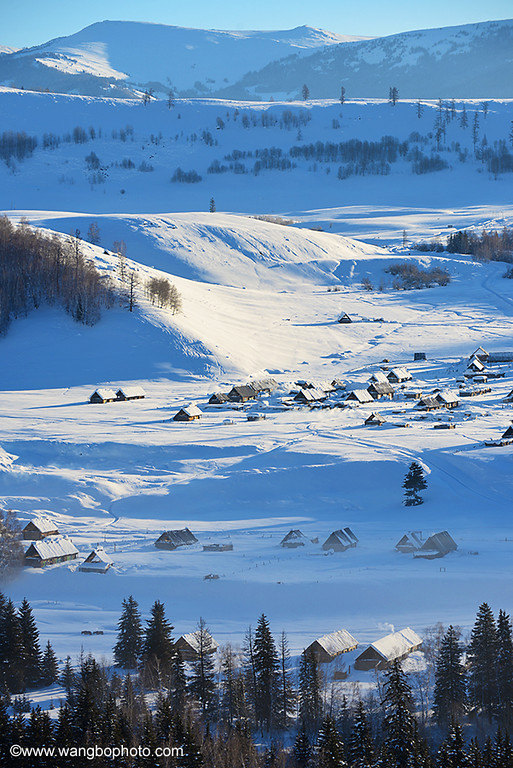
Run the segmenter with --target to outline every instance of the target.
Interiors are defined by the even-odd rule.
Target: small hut
[[[429,411],[438,410],[442,407],[442,403],[433,396],[422,396],[418,401],[415,407],[419,410]]]
[[[177,530],[172,530],[166,531],[159,537],[155,543],[156,548],[167,550],[174,550],[182,546],[188,546],[197,543],[198,539],[192,533],[188,528]]]
[[[294,400],[299,403],[306,404],[322,401],[327,397],[326,393],[318,389],[309,388],[307,389],[302,389],[295,395]]]
[[[373,399],[379,399],[384,398],[393,399],[394,395],[394,389],[388,381],[386,382],[373,382],[367,387],[367,391]]]
[[[380,383],[384,383],[388,384],[389,382],[386,374],[382,371],[376,371],[376,372],[372,374],[369,380],[371,382]]]
[[[105,388],[97,388],[89,398],[89,402],[95,404],[101,404],[115,401],[118,399],[116,394],[113,389]]]
[[[205,654],[211,655],[215,653],[218,647],[218,643],[214,639],[207,631],[203,630],[203,632],[198,631],[191,633],[182,635],[175,643],[175,648],[179,653],[183,661],[193,662],[199,660],[202,649]],[[203,649],[200,648],[203,642]]]
[[[307,538],[300,529],[291,529],[281,541],[279,546],[286,548],[296,548],[305,546],[309,542]]]
[[[501,439],[513,439],[513,425],[512,425],[507,428],[507,429],[503,434]]]
[[[358,670],[385,669],[394,661],[403,659],[412,652],[418,650],[422,644],[422,639],[411,628],[407,627],[397,632],[392,633],[380,639],[368,646],[356,659],[354,663],[354,668]]]
[[[457,550],[457,545],[453,539],[447,531],[441,531],[430,536],[422,545],[419,550],[414,552],[414,557],[426,559],[435,559],[446,556],[449,552]]]
[[[397,543],[395,547],[396,550],[403,553],[411,553],[420,549],[424,542],[421,531],[409,531],[403,535],[401,539]]]
[[[332,550],[336,552],[343,552],[350,548],[357,547],[358,539],[349,527],[337,530],[331,533],[327,540],[323,543],[322,548],[325,551]]]
[[[414,361],[425,361],[426,359],[426,353],[424,352],[414,352]]]
[[[177,412],[173,418],[173,421],[189,422],[195,420],[199,419],[202,415],[202,411],[195,405],[191,404],[182,408]]]
[[[320,637],[314,641],[306,648],[304,653],[313,653],[319,663],[330,663],[338,656],[353,650],[358,646],[357,640],[346,630],[340,630]]]
[[[370,403],[374,401],[372,395],[365,389],[355,389],[349,393],[345,399],[346,402],[356,402],[360,404]]]
[[[352,322],[352,320],[349,315],[345,312],[339,317],[339,318],[337,322],[341,324],[347,324]]]
[[[116,393],[117,400],[124,401],[140,399],[144,399],[146,396],[145,392],[143,388],[139,386],[129,386],[120,388]]]
[[[441,392],[437,393],[435,399],[444,407],[448,409],[453,409],[459,407],[459,400],[457,395],[453,392],[448,391],[446,392]]]
[[[43,567],[76,559],[78,551],[72,541],[66,537],[51,538],[32,542],[25,553],[24,561],[25,565],[35,567]]]
[[[387,376],[389,383],[399,383],[411,380],[412,376],[406,368],[402,367],[397,367],[390,370]]]
[[[246,402],[252,399],[256,398],[258,393],[254,390],[252,386],[248,385],[239,385],[232,388],[228,394],[229,400],[233,402]]]
[[[227,393],[222,393],[220,392],[212,394],[209,400],[209,404],[220,405],[225,404],[231,401]]]
[[[59,532],[56,524],[49,517],[38,517],[28,522],[22,531],[22,536],[24,540],[28,540],[35,541],[44,539],[49,536],[58,536]]]
[[[376,426],[380,426],[386,423],[386,419],[382,415],[373,412],[364,422],[365,425]]]
[[[482,373],[485,369],[483,362],[477,357],[473,357],[470,361],[467,367],[467,371],[466,372],[471,374],[476,373]]]
[[[102,574],[106,573],[113,564],[113,562],[109,555],[104,551],[103,547],[99,546],[93,550],[79,567],[79,572],[98,573]]]

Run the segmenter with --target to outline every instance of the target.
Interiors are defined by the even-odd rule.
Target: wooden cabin
[[[467,371],[466,372],[472,375],[474,373],[482,373],[485,369],[483,362],[479,358],[475,357],[470,360],[470,361],[467,367]]]
[[[513,425],[511,426],[509,426],[502,436],[501,440],[502,439],[512,439],[513,437]]]
[[[400,383],[411,380],[412,376],[406,368],[402,367],[397,367],[390,370],[387,376],[389,383]]]
[[[424,542],[421,531],[409,531],[402,536],[395,546],[396,550],[402,553],[411,553],[420,549]]]
[[[198,539],[192,533],[188,528],[177,530],[169,530],[162,533],[155,543],[156,548],[167,550],[174,550],[182,546],[188,546],[197,543]]]
[[[22,536],[24,540],[29,540],[33,541],[42,540],[49,536],[58,536],[59,532],[56,523],[47,517],[38,517],[28,522],[22,531]]]
[[[254,390],[252,386],[248,385],[239,385],[233,387],[228,394],[229,400],[233,402],[246,402],[252,399],[256,398],[258,393]]]
[[[459,406],[459,400],[457,395],[453,392],[440,392],[436,394],[435,399],[444,407],[448,409],[453,409]]]
[[[181,656],[182,660],[190,662],[196,661],[200,658],[201,648],[201,635],[199,631],[185,634],[178,638],[174,646]],[[204,630],[203,633],[203,642],[204,644],[203,653],[210,655],[214,654],[217,650],[218,644],[210,634]]]
[[[78,570],[82,572],[94,573],[98,573],[102,574],[106,573],[113,564],[112,558],[104,551],[103,547],[99,546],[91,552],[82,564],[80,565]]]
[[[374,400],[371,394],[365,389],[355,389],[349,393],[345,399],[346,402],[356,402],[360,404],[364,404],[373,402]]]
[[[221,405],[230,402],[230,399],[227,393],[222,393],[221,392],[212,394],[209,400],[209,404]]]
[[[385,423],[386,423],[386,419],[381,415],[373,412],[365,421],[364,424],[368,426],[368,425],[373,426],[380,426]]]
[[[358,641],[346,630],[339,630],[321,637],[312,642],[306,649],[304,653],[312,653],[315,657],[318,663],[330,663],[338,656],[356,649],[358,645]]]
[[[291,529],[281,541],[279,546],[286,548],[295,548],[302,547],[309,543],[308,538],[298,529]]]
[[[144,399],[146,396],[145,392],[143,388],[139,386],[129,386],[120,388],[116,393],[117,400],[124,401],[134,400],[139,399]]]
[[[369,380],[370,382],[379,383],[384,383],[388,384],[389,382],[386,374],[382,371],[376,371],[376,372],[372,374]]]
[[[262,378],[264,379],[253,380],[249,382],[249,386],[259,394],[265,393],[266,394],[270,394],[274,391],[279,388],[278,382],[272,378]]]
[[[202,415],[202,411],[195,405],[189,405],[180,409],[177,413],[173,418],[173,421],[188,422],[199,419]]]
[[[384,398],[393,399],[394,395],[394,389],[388,381],[386,382],[373,382],[367,387],[367,391],[373,399],[379,399]]]
[[[343,529],[339,529],[331,533],[327,540],[326,540],[322,546],[322,550],[327,551],[332,550],[336,552],[343,552],[350,548],[357,547],[358,539],[348,526]]]
[[[95,404],[101,404],[115,401],[118,399],[116,394],[113,389],[105,388],[97,388],[89,398],[89,402]]]
[[[424,352],[414,352],[414,361],[425,361],[426,359],[426,353]]]
[[[457,545],[453,539],[447,531],[441,531],[430,536],[422,545],[418,550],[414,552],[414,557],[426,559],[435,559],[446,556],[449,552],[457,550]]]
[[[343,390],[346,389],[346,382],[340,379],[336,378],[331,381],[331,385],[335,391]]]
[[[203,545],[203,552],[218,552],[233,551],[233,543],[215,543],[207,545]]]
[[[415,407],[419,410],[429,411],[438,410],[442,408],[442,404],[433,396],[422,396],[418,401]]]
[[[59,537],[55,538],[47,538],[43,540],[33,541],[25,552],[24,561],[25,565],[39,568],[76,559],[78,551],[72,541],[66,537]]]
[[[348,314],[344,312],[339,318],[337,322],[341,324],[347,324],[352,322],[352,320]]]
[[[367,647],[356,659],[354,663],[354,668],[358,670],[385,669],[396,660],[401,660],[405,658],[411,653],[419,649],[422,644],[422,639],[411,628],[407,627],[406,628],[388,635],[376,641]]]
[[[318,389],[309,388],[307,389],[302,389],[295,395],[294,400],[299,403],[306,404],[322,401],[327,397],[326,393]]]

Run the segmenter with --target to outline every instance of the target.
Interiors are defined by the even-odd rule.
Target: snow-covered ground
[[[202,615],[218,640],[240,641],[247,625],[266,611],[275,630],[287,629],[295,652],[319,635],[345,627],[363,644],[406,624],[418,630],[439,620],[469,626],[480,600],[508,609],[512,598],[511,446],[490,449],[483,444],[501,437],[513,415],[504,398],[513,388],[513,366],[502,366],[504,377],[489,380],[490,393],[462,400],[458,410],[421,414],[398,386],[395,400],[356,407],[313,409],[285,404],[296,381],[344,379],[348,389],[364,386],[383,359],[408,367],[414,379],[406,389],[455,389],[474,348],[512,348],[513,282],[504,278],[505,264],[480,264],[458,255],[409,251],[410,243],[448,234],[451,226],[510,222],[507,177],[491,180],[474,160],[439,173],[416,177],[405,167],[393,167],[389,176],[338,178],[303,167],[288,172],[213,176],[198,184],[171,184],[168,179],[177,164],[203,172],[213,158],[235,148],[273,146],[282,134],[296,144],[296,133],[273,128],[243,129],[233,123],[215,133],[218,147],[186,141],[194,125],[215,130],[215,117],[241,107],[223,102],[183,103],[176,107],[5,92],[5,129],[69,132],[77,124],[102,126],[106,139],[37,150],[11,173],[3,167],[0,199],[7,215],[65,234],[99,222],[101,247],[84,245],[84,252],[109,274],[116,275],[113,240],[126,240],[129,263],[142,279],[164,273],[176,284],[183,298],[183,312],[176,315],[150,306],[141,291],[136,312],[115,306],[92,328],[81,327],[52,307],[15,321],[0,343],[2,366],[0,400],[0,497],[24,521],[42,512],[52,516],[85,557],[94,545],[102,542],[115,562],[107,575],[79,573],[76,562],[41,570],[28,569],[6,589],[17,600],[26,595],[34,607],[45,638],[50,637],[60,655],[86,649],[109,658],[122,598],[133,593],[146,614],[155,598],[163,599],[178,634],[191,629]],[[88,183],[83,158],[93,150],[113,163],[124,143],[108,138],[112,129],[133,123],[136,136],[125,145],[135,162],[162,146],[141,141],[168,121],[174,136],[180,111],[185,135],[156,157],[154,173],[114,170],[103,186]],[[340,139],[394,135],[405,139],[417,124],[413,105],[348,104]],[[396,541],[408,530],[449,530],[459,549],[442,560],[419,560],[393,551]],[[418,291],[393,291],[387,267],[401,259],[448,270],[450,285]],[[245,406],[209,407],[209,394],[270,374],[281,385],[277,393]],[[407,509],[402,503],[402,479],[411,460],[420,461],[429,477],[424,505]],[[140,401],[90,405],[86,400],[98,385],[142,384],[148,396]],[[332,115],[341,105],[311,105],[312,120],[303,127],[304,141],[332,139]],[[152,544],[163,530],[188,525],[200,543],[176,552],[158,551]],[[360,545],[342,554],[325,554],[320,547],[331,531],[350,524]],[[493,103],[486,119],[488,141],[505,135],[511,117],[511,103]],[[320,541],[295,552],[278,545],[290,527]],[[203,418],[188,425],[169,420],[189,401],[201,406]],[[286,226],[251,218],[254,213],[279,213],[297,223]],[[211,194],[233,213],[190,213],[195,208],[205,211]],[[202,544],[232,541],[233,552],[203,553]],[[362,425],[373,410],[388,420],[382,428]],[[434,105],[429,105],[422,129],[432,128]],[[453,421],[455,430],[434,430],[438,420]],[[377,290],[362,291],[361,278],[370,278]],[[415,350],[427,353],[426,362],[412,363]],[[342,311],[353,317],[350,325],[336,323]],[[103,630],[105,635],[81,636],[83,630]],[[266,111],[303,106],[266,105]],[[263,414],[267,418],[248,422],[248,414]],[[63,173],[74,183],[58,184]],[[406,228],[409,244],[399,244]]]

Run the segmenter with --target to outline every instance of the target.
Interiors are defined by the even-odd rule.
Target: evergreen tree
[[[210,198],[209,207],[209,212],[212,213],[216,212],[216,205],[214,197],[212,197]]]
[[[351,768],[373,768],[375,761],[375,753],[369,724],[367,718],[363,702],[359,700],[356,710],[353,722],[353,726],[350,738],[350,762]]]
[[[333,720],[330,716],[327,716],[323,722],[318,738],[317,745],[318,758],[317,761],[318,768],[345,768],[347,764],[344,758],[344,746],[340,734],[337,729]]]
[[[423,115],[424,107],[419,98],[416,103],[416,109],[417,119],[421,119]]]
[[[71,657],[68,655],[65,660],[62,672],[59,679],[60,684],[64,687],[68,700],[71,696],[71,695],[75,682],[75,675],[71,661]]]
[[[423,468],[416,462],[412,462],[410,465],[402,486],[405,490],[405,497],[404,504],[407,506],[418,505],[423,503],[423,499],[419,494],[419,492],[427,488],[427,483],[425,479]]]
[[[310,97],[309,89],[307,85],[305,84],[303,84],[302,89],[302,99],[305,101],[307,101]]]
[[[189,683],[189,689],[192,696],[200,703],[204,717],[210,717],[215,709],[216,684],[215,677],[215,670],[213,656],[213,640],[203,619],[200,618],[195,636],[197,641],[197,658],[192,665],[192,674]]]
[[[171,664],[171,679],[170,683],[171,687],[171,694],[172,702],[174,707],[180,709],[184,706],[187,688],[187,681],[184,662],[179,653],[176,652]]]
[[[41,682],[43,686],[49,686],[54,684],[59,678],[58,662],[50,641],[48,641],[43,654],[41,664]]]
[[[437,757],[437,764],[438,768],[468,768],[469,764],[467,756],[465,752],[463,739],[462,728],[460,724],[453,722],[451,726],[447,737],[439,749]]]
[[[172,668],[172,664],[176,654],[172,632],[174,627],[166,620],[164,604],[157,600],[152,606],[151,617],[147,622],[142,652],[144,661],[153,684],[160,688],[164,678],[168,678]]]
[[[135,669],[140,658],[142,646],[142,629],[141,618],[138,604],[132,595],[122,602],[122,613],[118,625],[118,632],[117,641],[114,647],[114,658],[116,666],[126,669]]]
[[[23,659],[23,647],[19,617],[13,602],[9,599],[4,602],[0,615],[0,636],[2,645],[0,675],[0,689],[4,689],[11,693],[18,693],[22,691],[24,686]]]
[[[468,118],[465,104],[463,104],[463,105],[460,117],[460,127],[465,130],[468,126]]]
[[[513,724],[513,647],[512,630],[510,616],[500,609],[497,624],[497,682],[498,686],[497,697],[497,713],[503,726],[509,730]]]
[[[22,660],[24,675],[24,683],[29,688],[33,688],[39,683],[41,675],[41,650],[39,640],[39,634],[32,610],[27,600],[25,598],[21,604],[18,613],[22,647]]]
[[[394,106],[395,106],[399,98],[399,93],[397,87],[394,86],[389,88],[389,103]]]
[[[494,744],[494,768],[511,768],[513,765],[513,751],[508,733],[498,728],[497,731]]]
[[[266,616],[262,614],[259,619],[255,633],[254,650],[254,663],[256,678],[256,691],[255,712],[257,723],[265,729],[270,730],[277,725],[279,688],[279,662],[276,647],[270,629],[269,623]]]
[[[343,105],[345,101],[346,95],[346,90],[344,86],[341,86],[340,94],[339,99],[341,104]]]
[[[479,608],[471,637],[468,653],[470,663],[469,684],[469,696],[471,703],[491,717],[497,698],[497,689],[496,666],[498,651],[498,644],[497,631],[492,611],[488,604],[483,603]]]
[[[292,751],[292,755],[294,760],[294,764],[296,768],[307,768],[309,762],[312,756],[312,749],[304,723],[301,728],[297,733]]]
[[[468,759],[468,768],[484,768],[483,762],[483,758],[482,753],[476,741],[472,739],[469,744],[467,761]]]
[[[279,647],[280,676],[279,693],[279,701],[278,706],[280,726],[284,730],[288,727],[289,723],[290,714],[293,709],[296,699],[295,693],[293,688],[290,671],[290,652],[286,633],[282,631]]]
[[[463,648],[459,640],[459,634],[451,624],[442,639],[436,662],[434,697],[434,715],[439,725],[446,726],[453,720],[460,721],[465,711],[467,700],[466,687],[467,689],[466,670],[461,661]]]
[[[415,744],[417,740],[416,725],[414,717],[412,713],[413,709],[411,690],[399,661],[395,660],[392,665],[386,673],[386,678],[383,701],[384,714],[383,727],[385,735],[386,751],[390,755],[394,768],[411,768],[411,763],[415,750]]]
[[[317,658],[311,650],[307,650],[301,655],[299,669],[299,716],[302,723],[306,728],[308,732],[316,732],[322,714],[322,682],[321,675]]]

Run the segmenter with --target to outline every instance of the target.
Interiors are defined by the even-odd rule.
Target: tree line
[[[458,627],[436,628],[425,638],[425,655],[434,672],[421,697],[414,675],[406,675],[398,660],[377,677],[374,691],[362,698],[355,694],[351,701],[334,693],[335,683],[330,688],[314,653],[301,653],[297,675],[293,676],[286,634],[276,644],[266,615],[261,615],[254,630],[249,628],[241,651],[228,644],[220,650],[218,670],[213,661],[213,641],[203,619],[197,624],[197,658],[186,667],[177,648],[163,602],[155,601],[145,624],[134,597],[124,599],[114,649],[115,668],[104,667],[93,656],[81,654],[75,665],[69,656],[59,667],[50,643],[42,650],[31,607],[25,599],[17,610],[12,601],[0,594],[0,753],[14,743],[24,745],[143,746],[152,749],[159,745],[183,746],[182,757],[115,760],[99,757],[94,766],[205,768],[512,768],[513,750],[508,734],[513,722],[513,644],[510,617],[501,610],[496,621],[488,604],[481,604],[468,642],[464,644]],[[22,692],[56,682],[64,689],[56,719],[37,707],[31,708]],[[55,765],[65,768],[73,762],[59,759],[58,763],[38,759],[38,768]],[[35,763],[21,759],[15,764],[32,768]]]
[[[509,262],[513,261],[513,229],[505,226],[501,231],[494,230],[486,231],[484,228],[481,233],[467,230],[458,231],[449,235],[447,246],[447,251],[451,253],[457,253],[468,254],[481,261],[500,261]]]

